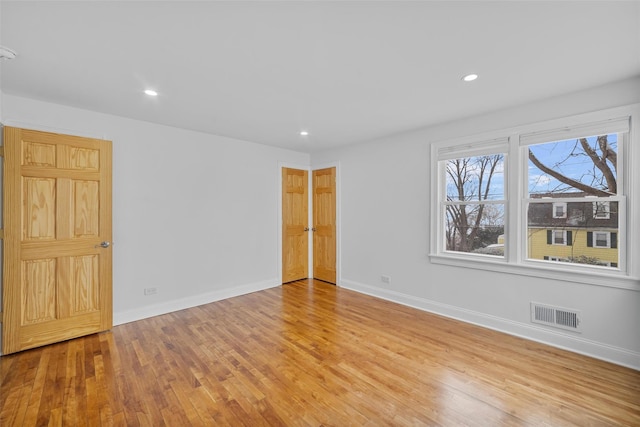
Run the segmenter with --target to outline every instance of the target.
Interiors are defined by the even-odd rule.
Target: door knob
[[[101,247],[102,248],[108,248],[111,244],[112,243],[108,241],[104,241],[97,245],[95,245],[95,248]]]
[[[308,230],[309,232],[309,227],[305,227],[303,231],[307,232]]]

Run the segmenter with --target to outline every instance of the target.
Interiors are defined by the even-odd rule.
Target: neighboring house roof
[[[594,198],[588,201],[566,202],[566,210],[562,217],[554,217],[554,204],[558,203],[551,200],[547,203],[533,203],[529,204],[528,215],[528,227],[551,228],[585,228],[592,229],[597,228],[614,229],[618,229],[618,202],[599,199]],[[608,202],[608,209],[609,213],[608,218],[604,217],[596,218],[594,210],[594,202]],[[557,194],[548,198],[559,197],[584,197],[585,193],[578,193],[582,196],[574,195],[577,193],[566,193],[562,194]],[[546,198],[548,195],[532,195],[531,198]]]

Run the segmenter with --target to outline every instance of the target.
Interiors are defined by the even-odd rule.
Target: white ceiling
[[[527,1],[499,2],[477,1],[161,1],[0,1],[0,44],[18,52],[17,59],[1,61],[1,88],[2,92],[86,109],[302,151],[311,152],[479,114],[640,75],[640,2],[636,1]],[[460,77],[473,71],[481,77],[473,83],[463,83]],[[152,99],[142,93],[145,88],[156,88],[160,96]],[[310,131],[309,137],[298,136],[302,129]]]

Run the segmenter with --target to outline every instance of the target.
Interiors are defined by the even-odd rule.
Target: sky
[[[600,177],[602,173],[595,168],[593,163],[584,152],[577,139],[566,140],[529,146],[533,153],[542,163],[571,178],[589,185],[592,183],[594,168]],[[560,182],[550,175],[546,174],[529,161],[528,181],[530,193],[543,193],[557,191],[562,188],[566,193],[572,191],[567,185]],[[617,152],[617,134],[609,134],[607,140],[610,146]],[[587,137],[590,146],[595,147],[597,136]],[[571,155],[572,151],[579,154]]]

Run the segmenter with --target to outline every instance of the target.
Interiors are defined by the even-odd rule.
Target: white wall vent
[[[551,326],[577,332],[581,332],[581,317],[579,311],[575,310],[552,306],[531,302],[531,320],[532,322]]]

